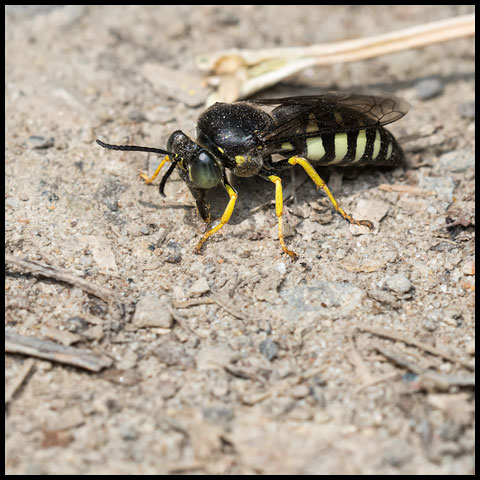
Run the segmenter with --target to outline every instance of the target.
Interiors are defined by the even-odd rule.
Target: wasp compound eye
[[[189,170],[190,178],[195,185],[201,188],[208,189],[212,188],[218,185],[223,177],[220,169],[213,157],[204,150],[202,150],[191,163]]]

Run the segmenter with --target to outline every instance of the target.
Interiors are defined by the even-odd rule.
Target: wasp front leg
[[[225,176],[222,181],[225,188],[230,198],[226,208],[220,219],[215,222],[215,225],[209,230],[205,233],[195,248],[195,252],[199,253],[203,245],[208,238],[222,228],[230,219],[234,209],[236,200],[239,197],[236,191],[229,183]],[[199,204],[197,199],[197,201],[197,207]],[[200,209],[199,211],[201,216]]]
[[[145,184],[151,184],[155,179],[158,175],[165,163],[170,161],[170,159],[168,155],[167,155],[158,166],[154,173],[150,178],[146,173],[142,172],[139,173],[139,177],[143,179],[145,182]]]

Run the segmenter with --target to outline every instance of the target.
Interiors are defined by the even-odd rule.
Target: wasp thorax
[[[247,177],[255,175],[260,171],[263,165],[263,159],[261,155],[243,154],[245,155],[235,155],[235,161],[236,165],[232,169],[235,175],[242,177]]]
[[[232,104],[216,103],[200,116],[197,125],[197,140],[222,161],[223,165],[233,170],[234,175],[248,177],[257,174],[263,166],[263,158],[258,147],[262,147],[262,143],[257,133],[263,130],[271,123],[271,119],[266,113],[251,105],[244,103]]]

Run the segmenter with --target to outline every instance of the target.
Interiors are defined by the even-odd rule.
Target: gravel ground
[[[474,39],[468,38],[354,63],[310,69],[262,94],[278,96],[364,87],[387,89],[410,101],[410,113],[390,128],[404,146],[409,166],[406,170],[320,171],[346,210],[375,222],[373,233],[362,233],[347,224],[299,170],[295,172],[295,195],[287,203],[288,244],[300,257],[296,264],[284,256],[277,242],[273,185],[251,178],[233,180],[240,197],[230,223],[208,241],[199,256],[192,251],[204,229],[189,193],[175,172],[166,188],[166,198],[138,179],[138,171],[153,171],[159,158],[144,153],[110,152],[97,146],[94,139],[163,147],[170,133],[179,128],[192,135],[202,105],[189,105],[150,84],[146,65],[161,66],[195,78],[195,56],[222,49],[309,45],[372,35],[473,12],[473,6],[40,6],[6,7],[6,328],[10,352],[23,336],[43,341],[37,351],[60,344],[67,348],[41,358],[12,353],[6,354],[6,474],[474,474],[474,465],[474,175]],[[212,215],[218,218],[228,202],[224,190],[211,191]],[[67,357],[86,362],[78,367],[60,363]],[[287,197],[292,191],[292,176],[285,174]]]

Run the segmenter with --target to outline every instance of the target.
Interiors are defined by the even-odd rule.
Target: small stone
[[[442,94],[444,89],[443,84],[440,79],[436,78],[429,78],[419,81],[416,85],[417,92],[420,100],[426,100],[434,98]]]
[[[165,341],[160,344],[156,349],[155,347],[154,353],[158,360],[168,366],[174,366],[178,365],[183,366],[189,368],[194,368],[196,364],[195,359],[189,354],[187,350],[183,345],[179,345],[170,341]]]
[[[463,149],[461,150],[456,150],[442,154],[438,160],[439,166],[442,170],[446,170],[457,173],[462,173],[466,171],[475,167],[475,153],[468,149]]]
[[[284,262],[280,262],[275,264],[275,268],[279,274],[283,275],[285,274],[287,270]]]
[[[429,316],[422,320],[422,327],[426,330],[430,332],[432,332],[438,329],[438,320]]]
[[[205,277],[201,277],[192,284],[189,290],[189,295],[192,297],[199,297],[210,291],[210,287]]]
[[[89,255],[83,255],[79,257],[79,262],[82,266],[87,267],[92,265],[93,261],[92,262],[92,257]]]
[[[473,260],[468,260],[467,262],[463,264],[462,269],[462,273],[470,276],[475,275],[475,264]]]
[[[259,349],[262,354],[270,361],[271,361],[277,357],[278,353],[278,349],[277,345],[271,338],[267,338],[267,339],[262,341],[259,346]]]
[[[17,198],[15,197],[7,197],[5,200],[5,204],[10,207],[15,209],[19,207],[19,202]]]
[[[300,399],[305,397],[309,395],[310,390],[308,386],[304,384],[300,384],[295,386],[294,385],[290,391],[291,396],[297,399]]]
[[[173,254],[169,254],[166,258],[166,262],[172,264],[176,264],[180,263],[182,259],[181,255],[176,253],[171,253]]]
[[[50,148],[54,146],[54,137],[46,137],[37,135],[33,135],[29,137],[28,142],[29,146],[33,149],[45,149]]]
[[[141,328],[150,327],[171,328],[173,324],[173,318],[171,314],[169,306],[167,302],[158,298],[157,294],[146,294],[137,304],[133,321],[134,325]]]
[[[459,115],[463,118],[474,119],[475,117],[475,102],[474,100],[462,103],[458,106],[458,111]]]
[[[387,287],[392,291],[396,293],[406,293],[412,288],[412,284],[408,278],[403,274],[397,274],[388,278],[386,282]]]
[[[442,310],[441,321],[446,324],[450,326],[457,327],[461,326],[463,322],[463,318],[462,311],[458,309],[454,308],[446,308]]]
[[[83,318],[79,316],[75,316],[66,320],[66,327],[68,331],[74,333],[81,332],[87,329],[88,325],[87,321]]]

